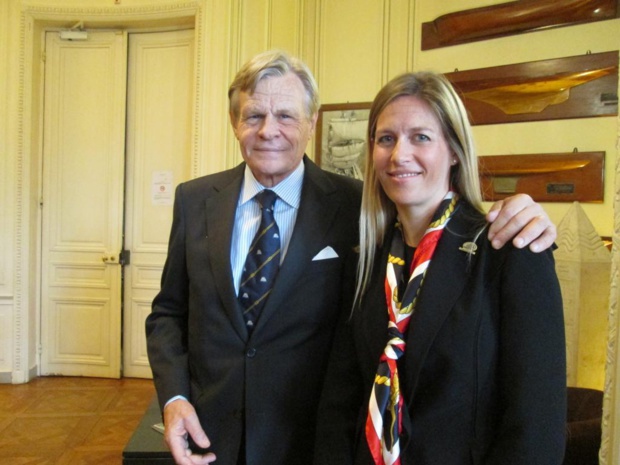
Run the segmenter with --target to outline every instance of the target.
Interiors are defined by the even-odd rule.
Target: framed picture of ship
[[[327,104],[320,107],[317,124],[315,146],[315,160],[318,165],[325,170],[362,180],[364,171],[364,166],[367,148],[366,143],[366,133],[371,102],[363,102],[359,103]]]

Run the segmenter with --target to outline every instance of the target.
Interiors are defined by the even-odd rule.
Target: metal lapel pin
[[[467,253],[473,255],[475,255],[477,249],[477,245],[473,242],[465,242],[459,249],[459,250]]]

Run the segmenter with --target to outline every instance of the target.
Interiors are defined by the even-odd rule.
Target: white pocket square
[[[323,260],[327,259],[338,258],[338,254],[335,251],[331,246],[327,246],[318,253],[312,260],[313,261]]]

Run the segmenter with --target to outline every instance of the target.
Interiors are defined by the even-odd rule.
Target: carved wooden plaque
[[[421,49],[425,50],[471,42],[523,33],[545,28],[558,27],[616,18],[620,16],[620,0],[520,0],[484,7],[460,11],[440,16],[433,21],[422,24],[422,40]]]
[[[525,155],[479,156],[480,179],[484,200],[489,201],[499,200],[518,193],[528,193],[536,202],[603,202],[604,184],[604,152],[585,152],[581,153],[531,154]]]
[[[618,114],[618,51],[570,57],[448,73],[446,75],[461,96],[470,116],[473,125],[601,116],[613,116]]]

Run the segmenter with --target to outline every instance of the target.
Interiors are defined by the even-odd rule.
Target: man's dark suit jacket
[[[243,439],[249,465],[284,465],[312,463],[317,407],[334,330],[342,304],[345,268],[357,244],[361,186],[359,181],[325,172],[305,157],[305,171],[299,211],[289,247],[272,292],[251,335],[247,332],[234,288],[230,256],[232,231],[245,165],[184,183],[177,187],[168,255],[160,289],[146,322],[148,353],[160,404],[177,395],[186,396],[196,408],[200,421],[210,440],[219,465],[234,465]],[[332,247],[338,258],[312,260],[325,247]]]
[[[462,202],[444,231],[426,274],[408,330],[405,354],[399,361],[400,382],[405,402],[404,432],[401,442],[403,465],[508,465],[562,464],[565,440],[566,392],[565,351],[562,302],[551,250],[536,254],[507,245],[498,251],[491,248],[485,232],[478,237],[475,256],[460,250],[465,242],[472,241],[485,219]],[[368,402],[379,359],[386,345],[388,319],[384,286],[385,272],[392,231],[377,256],[370,287],[360,307],[354,310],[351,320],[336,337],[323,399],[319,412],[316,465],[372,464],[364,433]]]

